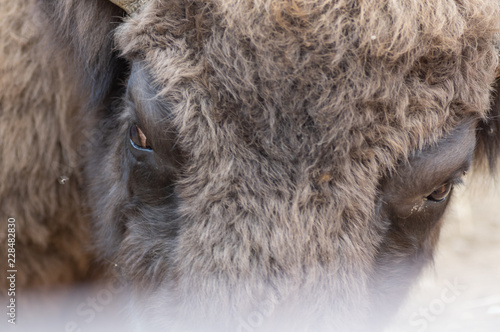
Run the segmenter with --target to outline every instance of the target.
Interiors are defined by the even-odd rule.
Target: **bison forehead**
[[[317,156],[331,160],[335,149],[352,159],[352,154],[393,162],[411,150],[437,140],[442,133],[451,129],[459,119],[472,114],[483,116],[488,106],[488,87],[493,79],[497,58],[491,37],[498,25],[496,21],[497,4],[487,1],[471,1],[461,5],[449,0],[432,1],[426,3],[371,1],[360,3],[352,1],[271,1],[243,2],[239,1],[167,2],[154,2],[139,15],[123,25],[118,35],[118,45],[130,57],[144,59],[160,89],[162,96],[180,107],[173,107],[182,123],[194,116],[202,116],[209,129],[228,129],[223,124],[231,121],[232,134],[257,143],[271,154],[283,156],[283,152],[309,154],[319,145]]]

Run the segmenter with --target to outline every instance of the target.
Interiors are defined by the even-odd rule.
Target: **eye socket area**
[[[460,186],[464,184],[464,178],[467,174],[470,167],[470,163],[467,163],[462,169],[455,173],[453,177],[440,185],[434,188],[434,189],[428,196],[424,197],[424,200],[429,201],[433,203],[441,203],[447,200],[450,195],[455,187]]]
[[[141,129],[137,124],[132,124],[130,127],[129,132],[129,136],[131,145],[135,148],[139,150],[148,151],[153,151],[152,147],[151,146],[147,137]]]
[[[383,203],[382,207],[384,212],[388,214],[390,219],[395,222],[403,220],[406,222],[411,219],[420,220],[436,220],[437,216],[441,216],[450,200],[455,188],[464,184],[464,177],[467,173],[470,163],[466,162],[457,170],[448,172],[444,175],[441,171],[435,178],[430,177],[428,172],[427,176],[419,178],[412,170],[417,169],[410,167],[408,173],[405,174],[404,170],[383,182],[381,188],[382,192],[381,197]]]

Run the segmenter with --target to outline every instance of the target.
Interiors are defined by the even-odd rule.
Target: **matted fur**
[[[102,1],[38,1],[39,23],[47,25],[48,37],[19,55],[19,59],[41,63],[54,57],[61,62],[43,66],[43,70],[60,73],[55,77],[35,74],[23,76],[26,87],[37,101],[57,96],[63,103],[50,102],[42,110],[59,122],[64,134],[55,135],[49,119],[37,126],[58,150],[33,160],[57,175],[51,163],[83,142],[72,143],[66,135],[98,129],[91,138],[92,148],[73,162],[84,169],[83,185],[93,217],[93,238],[100,257],[117,264],[124,280],[144,295],[141,308],[150,323],[179,329],[195,315],[219,328],[232,328],[257,305],[272,298],[278,304],[272,315],[283,317],[300,309],[303,319],[294,329],[361,328],[375,305],[395,294],[378,295],[379,279],[401,270],[383,271],[377,261],[408,258],[412,281],[421,268],[419,256],[428,260],[439,231],[438,225],[418,250],[386,253],[388,221],[379,214],[380,182],[415,152],[433,145],[469,118],[486,120],[497,61],[498,1],[411,0],[407,1],[152,1],[121,24],[116,23],[117,9]],[[130,161],[126,139],[130,124],[136,122],[138,107],[150,116],[142,121],[155,145],[156,160],[173,164],[165,174],[139,167]],[[37,115],[27,104],[15,102],[23,93],[12,87],[12,100],[1,104],[3,115],[27,113],[31,120]],[[64,213],[74,213],[40,193],[27,201]],[[12,186],[1,187],[0,195],[7,197],[13,187],[32,187],[19,176]],[[7,157],[4,169],[14,173],[16,159]],[[23,195],[15,193],[13,207],[22,208]],[[75,184],[53,190],[75,190],[72,195],[80,195]],[[137,172],[148,186],[144,187],[133,178]],[[72,203],[78,205],[78,196],[65,195]],[[39,176],[37,188],[51,179]],[[27,222],[36,226],[40,222],[32,215]],[[54,225],[64,225],[68,220],[55,218]],[[14,178],[11,173],[2,173],[1,179]],[[29,10],[14,12],[18,19]],[[7,124],[20,133],[19,124]],[[20,1],[25,7],[37,1]],[[63,122],[86,118],[77,124]],[[40,142],[37,152],[48,149]],[[497,142],[492,135],[482,141]],[[14,104],[17,110],[4,111]]]

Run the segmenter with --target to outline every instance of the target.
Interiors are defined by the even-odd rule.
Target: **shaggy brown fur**
[[[83,186],[93,218],[92,238],[100,258],[117,263],[123,279],[143,295],[137,300],[139,312],[145,312],[149,323],[181,330],[188,324],[234,330],[257,305],[270,300],[276,304],[266,326],[285,325],[287,315],[302,316],[291,325],[298,330],[362,329],[368,317],[375,317],[378,304],[401,298],[426,261],[430,259],[446,204],[431,206],[414,215],[411,206],[407,212],[423,227],[403,226],[404,218],[391,216],[388,183],[403,185],[412,163],[439,157],[432,146],[473,145],[474,135],[466,134],[488,115],[489,96],[498,60],[496,49],[499,11],[497,1],[471,0],[347,1],[239,1],[154,1],[116,25],[117,8],[101,1],[17,1],[19,8],[9,20],[21,26],[2,31],[2,71],[11,75],[1,76],[1,124],[2,154],[16,146],[19,152],[9,151],[0,172],[2,209],[31,227],[28,231],[19,227],[19,241],[30,251],[34,243],[57,246],[68,238],[56,235],[63,231],[77,237],[79,252],[53,259],[56,265],[68,260],[83,262],[81,246],[86,239],[75,230],[82,225],[78,186]],[[153,150],[139,149],[128,141],[129,126],[137,124],[145,132]],[[478,136],[485,151],[494,157],[497,138],[486,129]],[[57,161],[71,169],[69,185],[60,186],[56,180],[62,170],[52,167]],[[420,200],[449,179],[451,173],[415,194]],[[36,271],[48,279],[52,275],[26,261],[25,271]],[[36,23],[21,21],[36,3]],[[26,44],[11,32],[25,30],[31,41]],[[72,157],[87,136],[92,147]],[[37,227],[47,231],[47,237],[29,231]],[[47,38],[40,36],[36,24],[45,27]],[[84,180],[80,182],[78,165],[83,166]],[[113,37],[121,57],[113,53]],[[479,127],[494,128],[486,119]],[[396,285],[387,288],[388,276]],[[27,72],[12,71],[20,66]],[[21,131],[29,123],[29,131]]]
[[[87,219],[85,210],[81,204],[81,179],[78,167],[80,162],[74,152],[78,134],[76,116],[83,97],[76,92],[76,82],[69,80],[70,73],[57,49],[47,54],[47,45],[50,41],[45,35],[47,29],[34,9],[35,1],[0,1],[0,152],[0,218],[2,227],[0,231],[0,253],[6,262],[7,254],[6,235],[8,218],[16,218],[16,267],[18,271],[16,283],[19,290],[28,287],[55,286],[80,280],[85,276],[88,266],[88,256],[85,249],[89,244]],[[6,289],[6,278],[2,277],[1,289]],[[66,182],[62,176],[70,179],[63,185],[58,182]],[[3,267],[2,276],[6,273]]]

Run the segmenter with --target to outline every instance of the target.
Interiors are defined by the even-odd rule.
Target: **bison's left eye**
[[[149,144],[148,140],[146,136],[143,132],[138,126],[134,124],[130,128],[129,134],[130,138],[130,140],[133,146],[138,149],[152,151],[152,147]]]
[[[438,202],[443,202],[449,195],[452,189],[453,185],[450,183],[445,183],[435,189],[430,195],[425,198],[430,201],[440,203]]]

